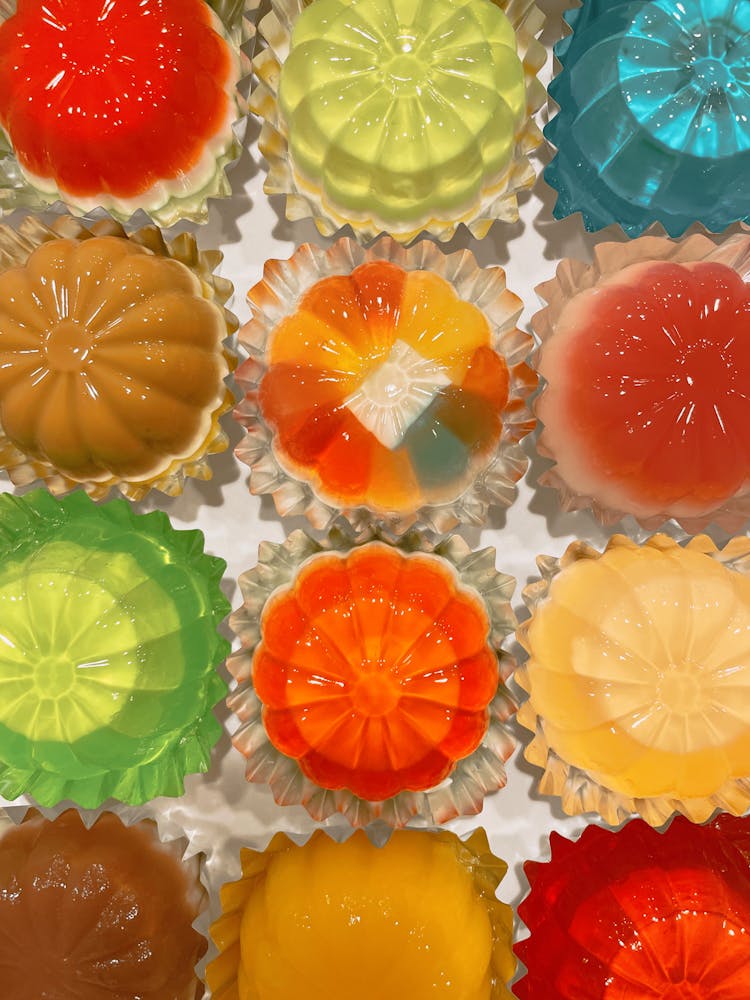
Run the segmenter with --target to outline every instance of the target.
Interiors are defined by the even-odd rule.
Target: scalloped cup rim
[[[507,778],[504,765],[515,749],[515,740],[508,724],[517,707],[504,683],[514,669],[514,660],[500,645],[517,624],[509,602],[516,581],[494,569],[495,549],[474,552],[456,535],[435,544],[415,531],[396,542],[373,530],[369,538],[357,537],[349,530],[333,530],[320,542],[301,530],[294,531],[283,544],[261,543],[257,565],[241,574],[238,581],[244,600],[229,618],[230,629],[240,638],[241,648],[227,659],[227,667],[238,683],[226,699],[230,709],[243,722],[233,736],[233,745],[246,759],[246,780],[269,785],[278,805],[302,805],[317,822],[341,812],[353,827],[364,827],[378,819],[397,829],[417,819],[422,824],[439,826],[454,817],[474,815],[480,811],[485,796],[505,786]],[[406,553],[434,555],[448,562],[462,586],[480,595],[491,623],[488,643],[495,648],[498,661],[498,688],[488,708],[488,724],[481,745],[469,756],[457,762],[450,777],[426,792],[403,790],[391,798],[378,802],[363,800],[347,789],[322,788],[303,774],[297,761],[278,751],[268,739],[261,717],[262,706],[252,686],[252,656],[261,638],[260,621],[262,610],[269,598],[294,579],[299,569],[310,557],[329,552],[346,553],[374,541]]]
[[[49,461],[28,455],[3,434],[0,421],[0,468],[6,471],[14,486],[23,487],[40,482],[57,497],[81,488],[97,501],[115,491],[131,501],[141,501],[152,489],[171,497],[181,494],[188,479],[210,480],[212,473],[208,458],[229,448],[229,439],[220,422],[237,402],[229,381],[239,360],[230,343],[238,326],[237,318],[224,307],[234,291],[232,283],[214,273],[224,255],[219,251],[198,251],[195,235],[186,232],[167,241],[162,231],[152,223],[127,232],[113,217],[105,214],[94,222],[87,223],[66,212],[58,216],[47,225],[33,215],[26,216],[15,226],[0,223],[0,272],[16,267],[23,267],[31,254],[45,243],[58,239],[69,239],[78,242],[91,238],[108,237],[123,239],[143,247],[156,256],[176,261],[189,269],[212,294],[210,300],[222,314],[227,333],[221,345],[221,355],[228,372],[223,378],[224,390],[222,403],[212,413],[212,424],[206,436],[192,455],[173,459],[163,471],[146,479],[127,480],[112,474],[105,478],[94,480],[77,480],[59,471]]]
[[[635,798],[600,784],[590,772],[566,761],[550,747],[545,736],[543,721],[531,704],[529,696],[530,683],[527,668],[529,654],[528,633],[536,609],[547,600],[552,580],[568,566],[580,560],[597,560],[612,548],[622,546],[639,548],[649,545],[662,549],[677,547],[703,553],[723,565],[732,563],[731,570],[750,576],[750,536],[736,536],[729,539],[721,548],[706,534],[679,540],[663,533],[654,533],[643,544],[619,532],[609,538],[603,550],[581,540],[571,542],[561,557],[538,556],[537,563],[541,578],[527,584],[522,591],[522,598],[530,613],[515,631],[516,638],[527,658],[517,666],[512,678],[514,684],[527,696],[519,705],[516,717],[521,726],[533,734],[524,747],[524,758],[542,772],[537,779],[537,788],[542,795],[559,800],[563,810],[570,817],[592,812],[613,828],[632,818],[639,817],[651,827],[661,827],[679,814],[696,824],[706,823],[717,811],[740,817],[750,808],[750,780],[740,778],[726,781],[713,795],[693,799],[667,795]]]
[[[416,526],[442,536],[461,523],[483,525],[489,506],[510,507],[518,493],[516,485],[528,469],[528,459],[519,442],[532,432],[535,421],[527,400],[536,387],[536,373],[525,363],[533,347],[533,338],[515,326],[524,304],[507,288],[505,271],[501,266],[480,267],[471,251],[464,250],[446,254],[428,240],[408,249],[386,235],[367,250],[345,236],[326,249],[305,242],[289,258],[267,260],[262,277],[247,294],[253,316],[239,331],[239,342],[251,356],[241,364],[234,376],[242,395],[232,414],[245,431],[245,436],[235,449],[236,456],[251,469],[250,492],[271,495],[280,517],[304,514],[315,529],[328,530],[340,516],[358,531],[367,531],[372,522],[397,537]],[[335,506],[320,496],[312,485],[287,471],[276,450],[276,436],[265,423],[259,405],[247,398],[265,373],[264,355],[275,326],[295,310],[300,297],[317,282],[332,275],[348,275],[361,264],[380,260],[394,263],[406,271],[432,271],[449,282],[460,299],[476,306],[487,318],[492,334],[492,349],[506,360],[510,379],[500,438],[488,462],[453,502],[423,506],[411,512],[387,512],[361,506],[351,508]],[[520,379],[521,371],[529,376],[529,386]]]
[[[540,388],[530,406],[540,430],[537,440],[537,454],[554,463],[540,474],[538,484],[557,491],[561,508],[565,511],[589,510],[601,525],[612,526],[631,516],[641,528],[652,533],[672,523],[689,535],[695,535],[713,524],[730,534],[741,530],[750,518],[750,491],[731,497],[704,514],[689,516],[676,515],[667,510],[651,515],[640,515],[634,511],[602,504],[591,493],[578,493],[561,474],[555,461],[554,449],[549,445],[545,426],[538,415],[539,402],[547,390],[548,383],[537,371],[546,342],[555,336],[555,324],[562,310],[572,299],[632,265],[659,262],[691,263],[709,259],[734,268],[736,263],[745,260],[750,275],[750,232],[733,233],[717,243],[705,229],[677,239],[658,233],[651,233],[626,242],[608,241],[599,243],[594,249],[592,263],[587,263],[579,258],[566,257],[558,262],[554,276],[536,285],[535,293],[543,306],[531,317],[530,324],[537,341],[530,362],[538,376]]]
[[[232,89],[234,112],[224,151],[215,158],[214,169],[209,179],[199,188],[186,195],[171,195],[161,207],[149,209],[138,206],[124,213],[113,206],[78,208],[59,191],[49,196],[20,175],[18,163],[5,132],[0,127],[0,217],[15,210],[34,212],[63,212],[82,219],[102,213],[120,222],[129,223],[142,213],[152,225],[168,228],[184,221],[204,226],[208,221],[209,199],[227,199],[233,194],[227,172],[232,169],[240,158],[244,147],[244,137],[248,116],[247,100],[244,94],[251,78],[252,51],[256,32],[253,21],[257,14],[257,0],[205,0],[226,29],[226,39],[239,63],[239,73]],[[0,23],[16,12],[12,0],[6,0],[0,7]]]

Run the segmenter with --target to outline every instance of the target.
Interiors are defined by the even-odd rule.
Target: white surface
[[[154,802],[148,812],[165,812],[179,823],[192,839],[193,850],[207,852],[207,876],[214,894],[212,916],[217,915],[217,886],[239,874],[239,846],[263,847],[275,831],[305,834],[316,827],[302,807],[277,808],[267,788],[246,784],[243,771],[244,759],[232,748],[226,730],[206,775],[189,777],[184,799]],[[212,459],[213,481],[201,484],[192,481],[181,498],[169,499],[154,493],[136,509],[162,508],[179,528],[201,527],[206,536],[206,550],[228,561],[224,589],[234,608],[240,601],[236,580],[240,573],[255,564],[258,544],[263,540],[281,541],[287,532],[307,523],[297,518],[282,525],[269,498],[252,497],[247,490],[247,470],[230,451]],[[257,125],[250,124],[251,149],[230,174],[235,195],[230,201],[212,203],[209,224],[197,230],[201,248],[219,248],[226,254],[220,272],[234,283],[236,295],[230,306],[243,323],[249,316],[244,294],[261,276],[265,259],[289,257],[297,244],[309,241],[325,244],[311,223],[291,224],[284,219],[281,199],[269,200],[261,191],[265,175],[256,152]],[[557,261],[564,256],[591,257],[591,248],[601,239],[624,239],[616,229],[592,236],[584,233],[580,218],[552,221],[553,192],[539,179],[533,193],[521,196],[521,219],[516,225],[496,224],[485,241],[472,240],[465,231],[446,245],[446,249],[471,248],[481,265],[501,265],[506,269],[509,288],[522,298],[526,307],[520,324],[525,328],[538,303],[533,287],[553,275]],[[560,555],[574,537],[587,539],[601,547],[610,532],[598,526],[589,514],[562,515],[554,492],[534,485],[544,463],[535,457],[533,438],[524,444],[532,459],[529,473],[508,513],[496,512],[485,530],[463,532],[473,547],[495,546],[498,568],[516,578],[518,585],[513,605],[522,617],[521,588],[536,575],[535,557],[539,554]],[[459,833],[481,826],[487,830],[494,853],[508,862],[510,869],[499,893],[502,899],[516,906],[527,890],[521,867],[523,861],[548,856],[547,837],[551,830],[572,834],[586,821],[564,817],[556,802],[535,794],[536,770],[526,764],[519,748],[509,763],[507,788],[487,799],[481,815],[448,824]],[[550,44],[562,35],[561,2],[540,0],[550,17],[542,40]],[[241,435],[239,426],[231,418],[224,421],[235,446]],[[551,154],[543,149],[534,161],[539,172]],[[546,84],[551,72],[551,58],[541,76]],[[519,740],[526,741],[526,732],[517,726]],[[221,720],[232,727],[225,710]]]

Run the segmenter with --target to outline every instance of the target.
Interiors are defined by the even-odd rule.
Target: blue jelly
[[[553,215],[560,219],[580,210],[587,229],[593,231],[616,222],[631,236],[639,235],[651,222],[660,222],[671,236],[680,235],[696,220],[717,233],[738,220],[750,221],[750,0],[584,0],[583,6],[565,15],[573,33],[554,48],[563,69],[548,90],[561,109],[545,129],[545,135],[559,150],[545,171],[545,180],[559,192]]]

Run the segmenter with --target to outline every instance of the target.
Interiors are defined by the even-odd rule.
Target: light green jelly
[[[300,14],[293,28],[290,52],[282,68],[279,95],[294,167],[308,183],[321,188],[342,215],[349,211],[400,224],[464,210],[480,197],[483,189],[499,179],[512,160],[517,132],[527,113],[523,65],[516,51],[516,34],[505,13],[491,0],[316,0]]]

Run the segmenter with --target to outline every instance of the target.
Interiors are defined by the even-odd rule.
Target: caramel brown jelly
[[[8,446],[31,462],[42,463],[75,483],[153,482],[198,459],[216,436],[226,393],[223,381],[229,370],[221,342],[229,335],[222,309],[213,301],[212,289],[180,261],[155,255],[134,242],[118,237],[98,237],[84,240],[54,239],[34,250],[24,265],[0,273],[0,421],[5,437],[0,458],[9,461]]]
[[[32,811],[20,826],[7,830],[0,839],[0,980],[3,996],[13,1000],[193,1000],[203,992],[193,968],[206,949],[206,940],[191,925],[202,908],[205,894],[195,874],[195,863],[183,865],[175,848],[160,843],[153,822],[143,821],[128,827],[114,814],[104,813],[88,830],[76,810],[68,810],[53,822]]]

